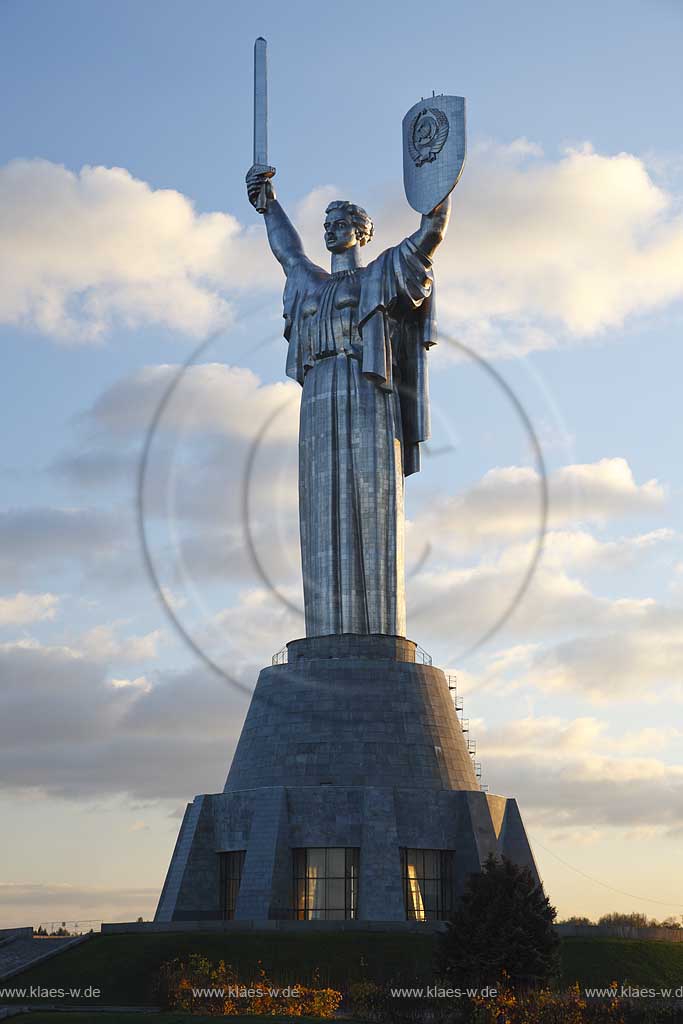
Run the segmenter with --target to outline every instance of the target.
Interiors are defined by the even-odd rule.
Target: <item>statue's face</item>
[[[356,231],[348,214],[342,209],[329,210],[324,223],[325,243],[328,250],[333,253],[340,253],[355,246],[357,242]]]

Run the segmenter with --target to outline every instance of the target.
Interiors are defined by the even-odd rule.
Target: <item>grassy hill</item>
[[[563,983],[569,985],[577,980],[582,987],[607,986],[613,981],[649,988],[674,988],[683,985],[683,943],[659,941],[610,938],[568,938],[562,940],[561,946]]]
[[[81,988],[88,986],[101,989],[103,1005],[154,1005],[154,980],[162,963],[177,957],[184,958],[193,953],[201,953],[213,961],[224,960],[235,968],[240,979],[254,978],[260,960],[270,979],[281,987],[297,983],[345,988],[354,980],[396,981],[403,986],[423,983],[430,979],[434,936],[387,933],[317,933],[298,935],[251,932],[241,933],[188,933],[97,935],[83,944],[25,972],[6,983],[10,987]],[[74,1003],[89,1002],[75,998]]]
[[[155,1004],[154,979],[162,962],[198,952],[215,961],[222,959],[231,964],[245,981],[254,976],[260,960],[272,981],[283,986],[298,983],[327,985],[344,990],[354,980],[392,981],[404,987],[433,982],[432,963],[435,938],[431,934],[363,933],[313,933],[306,935],[249,932],[231,933],[221,935],[180,933],[115,935],[100,935],[10,980],[7,985],[13,987],[36,985],[69,989],[91,986],[102,990],[101,1005],[142,1006]],[[646,987],[674,987],[683,983],[683,943],[605,938],[591,939],[571,938],[562,940],[562,981],[567,985],[577,981],[583,986],[607,986],[613,981]],[[92,1000],[76,999],[72,1002],[94,1006]]]

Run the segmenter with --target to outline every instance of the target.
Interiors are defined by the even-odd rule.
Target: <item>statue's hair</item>
[[[372,220],[364,209],[357,205],[345,200],[337,200],[329,204],[325,212],[328,213],[333,210],[342,210],[347,213],[354,227],[359,245],[364,245],[371,241],[374,233],[374,226]]]

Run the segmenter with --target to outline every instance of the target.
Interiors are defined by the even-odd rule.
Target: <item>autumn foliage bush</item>
[[[678,1024],[683,1018],[678,1016],[674,1004],[659,999],[637,1000],[621,999],[615,982],[613,996],[592,1000],[586,999],[577,984],[563,991],[541,988],[522,989],[512,986],[505,980],[498,986],[495,996],[485,997],[472,996],[459,999],[401,997],[391,993],[391,987],[368,981],[352,984],[349,994],[351,1012],[360,1020],[385,1024],[410,1024],[414,1022],[436,1024],[666,1024]]]
[[[341,1003],[342,995],[338,990],[293,984],[280,986],[271,981],[260,963],[255,978],[239,979],[234,968],[223,961],[215,963],[198,954],[193,954],[185,961],[178,959],[163,964],[160,971],[157,991],[165,1008],[192,1014],[202,1014],[212,1016],[259,1015],[285,1015],[289,1017],[316,1016],[322,1018],[331,1018]]]
[[[500,988],[495,999],[484,999],[474,998],[471,1002],[471,1015],[462,1019],[475,1024],[661,1024],[678,1021],[674,1005],[660,1000],[631,1000],[619,998],[617,983],[613,983],[614,996],[591,1000],[585,998],[577,984],[561,992],[551,990],[547,988],[523,991],[507,987]]]

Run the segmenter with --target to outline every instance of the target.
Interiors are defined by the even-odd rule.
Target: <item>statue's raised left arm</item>
[[[431,258],[439,245],[444,239],[450,217],[451,207],[451,199],[449,195],[429,213],[422,216],[420,227],[410,236],[411,240],[423,254]]]

